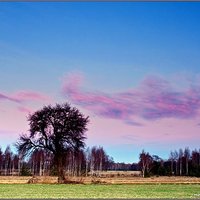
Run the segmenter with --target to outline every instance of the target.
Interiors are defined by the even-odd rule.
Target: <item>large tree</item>
[[[53,108],[51,105],[43,107],[42,109],[37,111],[31,115],[29,115],[28,119],[30,126],[30,133],[21,135],[19,139],[16,144],[19,153],[23,153],[25,155],[37,149],[44,149],[53,153],[54,157],[54,160],[58,175],[58,182],[61,183],[65,181],[65,177],[64,168],[67,153],[72,150],[77,151],[83,148],[85,144],[84,141],[86,138],[84,133],[87,129],[87,125],[89,121],[89,117],[85,117],[77,108],[72,107],[67,103],[61,105],[57,104]]]

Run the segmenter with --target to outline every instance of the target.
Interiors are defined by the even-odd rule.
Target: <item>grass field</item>
[[[82,184],[64,184],[60,185],[56,184],[0,184],[0,198],[61,198],[177,198],[181,199],[190,198],[200,198],[200,184],[191,184],[193,185],[187,184],[184,185],[180,184],[156,184],[153,185],[149,184],[135,185],[126,184],[120,185],[112,184],[114,185],[91,184],[84,185]]]

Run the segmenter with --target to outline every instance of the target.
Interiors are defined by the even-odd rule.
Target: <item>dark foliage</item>
[[[43,149],[47,152],[51,152],[54,157],[54,162],[59,178],[59,182],[61,182],[65,179],[64,174],[65,157],[69,151],[78,151],[84,147],[84,141],[86,138],[84,134],[87,129],[86,127],[89,121],[88,117],[86,117],[75,108],[72,108],[68,103],[62,105],[56,104],[55,108],[50,105],[43,107],[41,110],[37,111],[28,117],[30,128],[30,133],[21,135],[16,145],[17,149],[20,154],[27,155],[31,152],[35,151],[39,149]]]

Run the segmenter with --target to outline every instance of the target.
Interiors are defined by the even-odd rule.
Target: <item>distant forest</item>
[[[54,106],[45,106],[28,117],[30,128],[30,134],[22,134],[14,146],[17,148],[17,154],[12,152],[8,145],[4,153],[0,148],[0,175],[18,175],[47,176],[54,175],[58,176],[58,183],[64,183],[65,179],[65,176],[100,176],[100,172],[110,170],[137,171],[141,171],[140,176],[147,177],[155,175],[170,176],[195,176],[200,177],[200,150],[190,150],[188,147],[184,149],[179,149],[179,151],[171,151],[168,160],[165,160],[156,155],[151,155],[143,150],[142,151],[139,156],[139,162],[130,164],[124,163],[116,163],[106,152],[103,147],[94,147],[86,149],[84,141],[86,138],[84,134],[87,129],[87,125],[89,121],[89,117],[82,114],[78,109],[73,107],[69,103],[57,104]]]
[[[85,150],[81,150],[77,152],[70,151],[66,156],[65,161],[65,174],[69,176],[99,176],[101,171],[107,171],[111,170],[122,171],[141,171],[141,176],[145,177],[154,176],[193,176],[200,177],[200,150],[190,150],[189,148],[181,149],[177,151],[171,151],[168,159],[164,160],[156,155],[151,155],[143,150],[140,154],[138,163],[133,163],[129,164],[125,163],[118,163],[114,162],[113,158],[108,155],[105,151],[103,147],[98,147],[94,146],[96,147],[88,148]],[[57,175],[54,163],[53,155],[51,153],[44,150],[36,150],[29,155],[26,159],[19,155],[12,152],[10,147],[8,145],[4,152],[0,148],[0,175],[8,176],[13,175],[30,176]]]

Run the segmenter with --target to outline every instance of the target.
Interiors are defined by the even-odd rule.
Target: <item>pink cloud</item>
[[[83,107],[101,116],[110,118],[123,120],[129,124],[136,125],[140,125],[140,123],[134,121],[134,117],[150,120],[165,118],[192,118],[198,115],[198,111],[200,107],[200,87],[190,87],[187,89],[179,91],[172,87],[168,81],[161,79],[157,77],[149,77],[144,80],[139,86],[130,90],[124,92],[111,94],[107,94],[102,92],[89,92],[84,90],[80,87],[83,79],[80,75],[78,76],[74,75],[70,75],[64,82],[62,89],[63,94],[67,97],[74,103]]]
[[[22,91],[9,95],[5,95],[7,94],[0,93],[0,100],[7,100],[17,103],[21,103],[27,101],[46,101],[50,99],[49,97],[37,92],[27,91]]]
[[[29,101],[46,101],[50,99],[49,97],[38,92],[28,91],[19,91],[12,95],[14,99],[18,99],[20,102]]]
[[[19,112],[29,114],[27,113],[32,113],[32,109],[25,106],[27,103],[38,102],[47,102],[51,99],[49,97],[45,95],[38,92],[30,91],[19,91],[13,94],[4,94],[0,93],[0,100],[3,101],[9,101],[15,103]]]
[[[7,94],[0,93],[0,100],[4,101],[6,100],[11,101],[16,103],[20,103],[33,101],[47,101],[51,99],[47,96],[38,92],[28,91],[19,91],[17,92],[16,93],[7,95]]]
[[[32,113],[32,110],[29,108],[21,106],[19,106],[18,109],[20,112],[28,114]]]
[[[19,100],[8,95],[7,95],[0,93],[0,100],[6,100],[18,103],[21,101]]]

